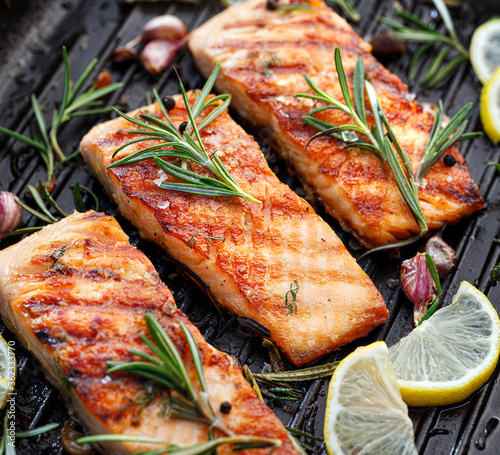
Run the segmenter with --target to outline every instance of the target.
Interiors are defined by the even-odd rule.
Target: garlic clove
[[[414,303],[414,316],[415,324],[417,324],[427,311],[429,304],[435,301],[437,289],[426,262],[426,255],[419,252],[416,256],[403,262],[401,266],[400,275],[400,282],[403,290],[408,299]]]
[[[141,62],[144,68],[151,74],[159,73],[165,70],[171,62],[177,53],[185,44],[185,40],[176,41],[174,42],[166,40],[152,40],[144,48],[141,54]]]
[[[4,191],[0,193],[0,241],[6,238],[8,234],[18,228],[22,221],[23,211],[21,207],[16,203],[17,197],[12,193]]]
[[[432,257],[440,278],[446,277],[451,271],[455,265],[456,261],[456,254],[452,247],[445,242],[437,233],[427,241],[424,250],[427,253]]]
[[[166,14],[168,15],[163,15],[157,16],[146,23],[143,28],[140,39],[143,43],[159,39],[173,41],[177,41],[182,39],[186,36],[187,32],[186,26],[178,17]]]

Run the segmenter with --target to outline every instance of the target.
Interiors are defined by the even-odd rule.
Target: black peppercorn
[[[182,122],[179,127],[179,131],[182,135],[183,134],[188,124],[187,122]]]
[[[450,154],[446,154],[443,159],[445,166],[450,167],[454,166],[456,164],[456,160],[454,156]]]
[[[269,10],[276,10],[278,7],[278,0],[267,0],[266,4],[266,8]]]
[[[169,96],[165,96],[162,101],[167,111],[168,112],[175,108],[175,101],[173,97]]]
[[[226,402],[221,403],[220,408],[220,412],[224,414],[229,414],[229,411],[230,413],[232,407],[230,403],[226,401]]]

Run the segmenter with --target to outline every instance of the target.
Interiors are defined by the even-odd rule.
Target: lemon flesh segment
[[[496,143],[500,141],[500,68],[498,68],[483,89],[480,100],[480,115],[483,128],[486,134],[492,142]]]
[[[0,335],[0,409],[4,409],[8,399],[13,391],[17,372],[17,365],[15,356],[13,351],[10,347],[5,339]]]
[[[324,432],[327,450],[330,455],[346,455],[350,454],[367,455],[414,455],[418,453],[415,446],[412,423],[408,416],[408,410],[399,392],[397,380],[390,361],[388,349],[384,342],[377,342],[368,346],[359,348],[343,360],[336,369],[331,380],[328,393]]]
[[[486,84],[496,69],[500,67],[500,19],[495,19],[485,23],[476,29],[471,40],[470,51],[470,55],[471,63],[478,77],[483,84]]]
[[[463,401],[482,386],[489,378],[493,372],[498,360],[500,348],[500,321],[497,313],[484,294],[466,282],[462,282],[451,304],[441,309],[389,349],[390,355],[404,401],[410,406],[441,406]]]

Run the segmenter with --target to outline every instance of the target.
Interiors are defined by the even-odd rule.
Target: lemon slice
[[[491,76],[500,65],[500,19],[495,19],[485,23],[476,29],[471,40],[470,51],[470,55],[471,63],[478,77],[483,84],[487,83]]]
[[[451,304],[441,309],[389,349],[390,355],[398,381],[402,396],[406,403],[412,406],[441,406],[459,402],[468,397],[485,383],[493,372],[498,361],[500,348],[500,321],[496,312],[484,294],[479,291],[470,284],[464,281],[460,286]]]
[[[492,142],[496,143],[500,141],[500,68],[498,68],[484,87],[480,99],[480,115],[484,131]]]
[[[4,408],[14,388],[15,380],[16,380],[17,368],[16,358],[12,349],[4,338],[0,335],[0,409]]]
[[[376,342],[368,346],[357,349],[340,363],[333,374],[328,393],[324,431],[326,447],[330,455],[356,454],[361,455],[414,455],[418,453],[415,446],[412,423],[408,416],[408,410],[400,395],[397,380],[391,364],[388,349],[384,342]]]

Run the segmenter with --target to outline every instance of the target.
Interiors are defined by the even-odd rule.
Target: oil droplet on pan
[[[487,422],[482,434],[481,434],[479,438],[475,443],[476,448],[479,450],[484,450],[486,445],[486,440],[489,435],[494,431],[500,421],[497,417],[491,417]]]

